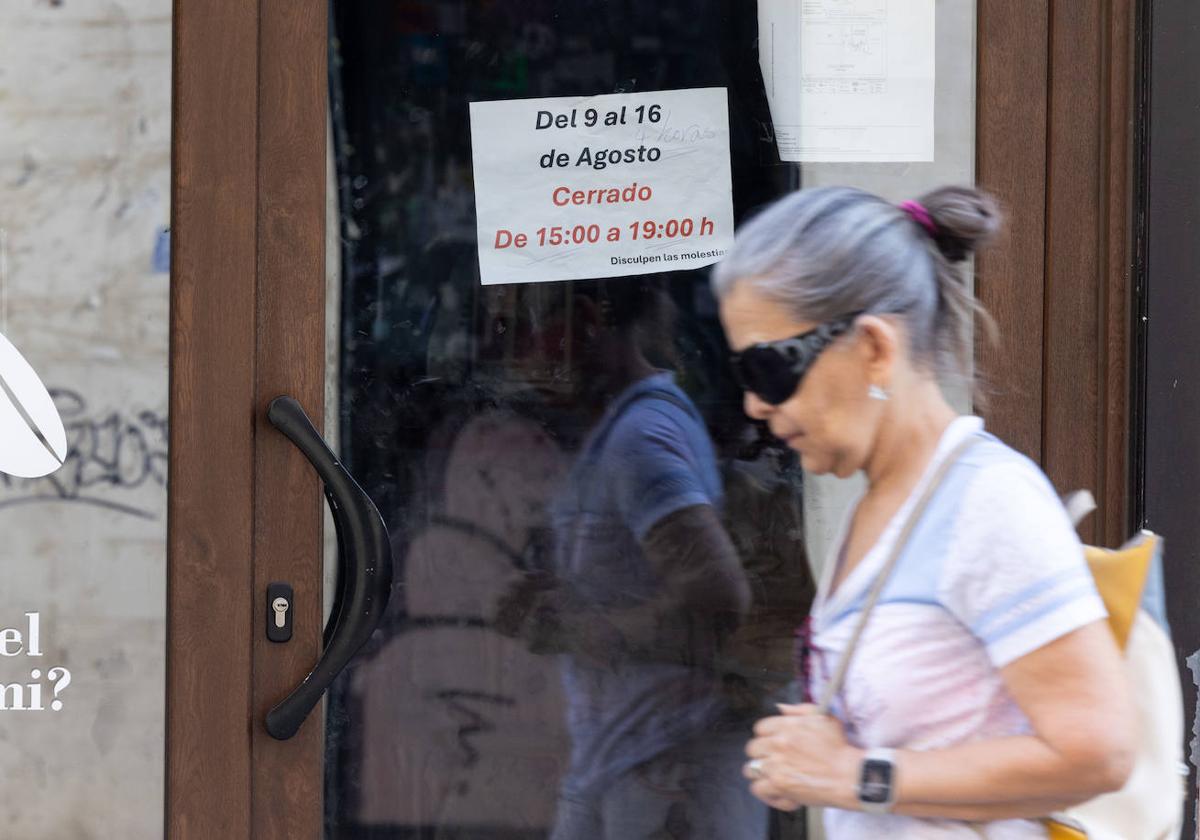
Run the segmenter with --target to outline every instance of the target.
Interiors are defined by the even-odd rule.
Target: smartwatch
[[[858,802],[864,812],[881,814],[890,812],[895,800],[895,750],[878,748],[867,750],[861,765],[857,791]]]

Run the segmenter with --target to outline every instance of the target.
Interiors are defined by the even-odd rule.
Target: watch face
[[[883,804],[888,802],[891,794],[893,770],[892,764],[886,760],[870,759],[863,763],[859,791],[859,797],[862,802],[873,804]]]

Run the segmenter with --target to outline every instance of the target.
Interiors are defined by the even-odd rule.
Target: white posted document
[[[470,116],[480,274],[483,285],[586,279],[691,269],[716,263],[733,243],[733,220],[727,94],[724,87],[591,96],[471,102]]]
[[[758,0],[760,62],[780,156],[785,161],[822,162],[909,162],[934,160],[935,0]]]

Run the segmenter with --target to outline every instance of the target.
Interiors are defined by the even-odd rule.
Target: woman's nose
[[[762,399],[756,394],[747,390],[744,394],[744,410],[747,416],[756,420],[766,420],[774,408],[774,407]]]

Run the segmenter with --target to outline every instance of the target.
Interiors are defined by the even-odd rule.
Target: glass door
[[[325,706],[325,836],[329,838],[568,838],[717,837],[728,840],[807,837],[804,814],[770,813],[746,793],[742,750],[754,721],[790,695],[795,634],[814,593],[810,546],[821,552],[848,490],[807,484],[792,453],[743,414],[705,267],[541,282],[491,282],[486,273],[472,103],[718,88],[727,110],[733,217],[739,219],[800,185],[850,182],[900,200],[947,181],[971,182],[974,168],[974,4],[937,4],[936,123],[927,160],[799,163],[782,159],[760,56],[763,9],[746,3],[522,3],[408,2],[386,6],[336,1],[331,7],[331,170],[326,437],[378,508],[391,536],[395,573],[389,608],[378,630],[331,688]],[[880,50],[884,3],[831,4],[825,33],[839,49]],[[333,528],[326,528],[329,610],[335,593]],[[563,120],[604,121],[584,108]],[[625,188],[628,180],[614,165],[613,184]],[[514,184],[513,211],[525,200]]]
[[[814,593],[803,540],[801,476],[793,456],[747,419],[725,363],[725,348],[706,269],[483,286],[477,241],[470,102],[714,88],[727,103],[734,212],[740,216],[799,185],[799,167],[779,160],[755,48],[758,24],[753,4],[406,3],[383,10],[354,3],[334,4],[333,105],[341,255],[334,316],[336,421],[341,459],[376,502],[392,536],[397,578],[383,625],[329,693],[326,715],[326,829],[328,837],[800,837],[800,817],[768,814],[742,783],[743,747],[753,721],[787,693],[795,627]],[[712,571],[700,582],[667,579],[671,566],[692,562]]]

